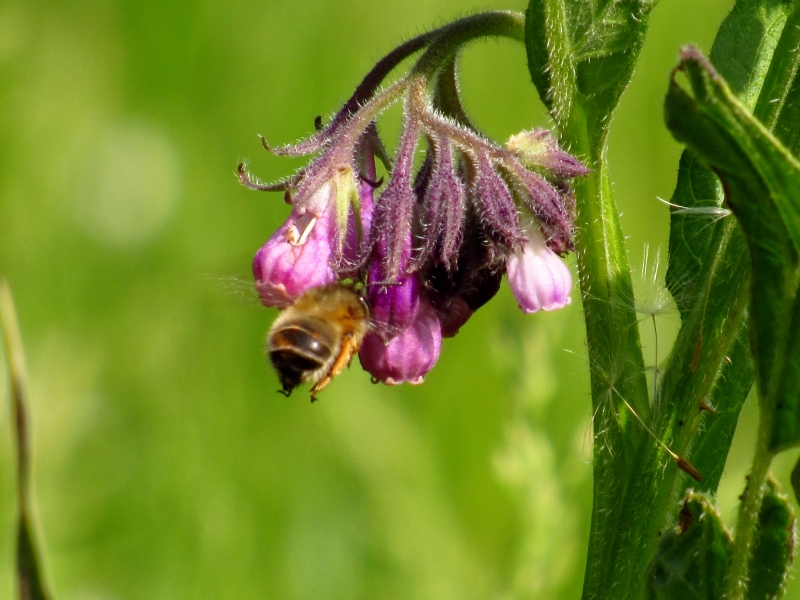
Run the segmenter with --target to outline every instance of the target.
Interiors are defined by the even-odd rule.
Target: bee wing
[[[249,306],[260,306],[261,304],[253,281],[233,276],[220,276],[206,275],[205,279],[209,288],[220,295]]]
[[[398,335],[404,331],[404,329],[398,326],[389,325],[385,323],[376,321],[371,315],[368,321],[368,329],[370,332],[385,331],[389,338],[393,338]]]

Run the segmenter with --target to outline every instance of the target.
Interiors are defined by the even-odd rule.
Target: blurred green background
[[[312,407],[302,393],[285,400],[263,354],[264,334],[276,312],[260,306],[249,292],[251,256],[289,212],[279,197],[240,188],[233,173],[242,158],[265,181],[289,174],[302,162],[266,155],[255,135],[260,132],[277,145],[311,133],[315,115],[331,115],[380,55],[416,33],[479,9],[525,9],[522,0],[369,2],[340,0],[195,2],[142,0],[0,1],[0,276],[8,277],[16,297],[30,369],[36,495],[46,574],[55,598],[81,600],[179,598],[373,599],[576,598],[580,595],[589,522],[591,490],[591,414],[579,295],[561,312],[523,316],[506,288],[445,345],[440,360],[422,387],[375,387],[357,365],[332,384]],[[706,50],[733,0],[663,0],[652,15],[650,34],[635,77],[613,122],[610,151],[612,175],[635,274],[641,274],[646,245],[665,260],[669,210],[655,198],[671,196],[680,149],[662,126],[662,99],[680,45],[694,41]],[[460,65],[466,106],[477,124],[499,141],[524,128],[549,125],[528,77],[523,46],[491,41],[471,46]],[[0,597],[12,594],[14,499],[6,372],[0,368]],[[750,402],[719,497],[730,523],[749,459],[755,409]],[[679,322],[675,312],[659,318],[657,353],[651,323],[641,325],[647,362],[664,359]],[[657,293],[662,281],[643,278],[640,302]],[[795,456],[781,458],[774,468],[785,481]],[[397,130],[398,114],[388,114],[383,129],[389,135]]]

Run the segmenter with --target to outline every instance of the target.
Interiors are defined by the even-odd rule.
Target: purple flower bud
[[[374,330],[385,343],[391,340],[397,333],[407,329],[416,317],[420,304],[420,282],[418,274],[411,272],[413,240],[412,223],[416,202],[411,183],[414,151],[417,142],[418,126],[414,123],[406,123],[404,129],[397,161],[389,183],[375,205],[371,236],[371,263],[368,279],[368,298]]]
[[[517,210],[510,191],[502,177],[495,171],[488,157],[480,153],[475,160],[475,172],[472,193],[472,200],[478,220],[487,235],[506,248],[515,249],[522,246],[525,240],[521,230]]]
[[[457,172],[451,141],[445,136],[441,136],[436,146],[436,152],[429,155],[435,157],[430,166],[422,192],[424,221],[423,245],[416,262],[422,265],[427,263],[442,264],[449,270],[455,269],[464,233],[464,225],[467,200],[467,191]]]
[[[462,326],[469,320],[473,313],[495,296],[500,286],[504,271],[478,270],[467,281],[452,281],[440,270],[428,283],[430,287],[427,291],[428,297],[436,310],[441,324],[443,337],[454,337]]]
[[[397,385],[407,382],[415,385],[423,382],[425,376],[433,367],[438,359],[441,350],[442,338],[441,326],[435,308],[426,300],[420,305],[417,317],[409,327],[386,344],[374,333],[368,333],[364,339],[359,354],[362,367],[378,380],[389,385]]]
[[[540,232],[533,226],[528,229],[528,241],[522,249],[513,253],[507,260],[506,274],[513,294],[524,313],[531,313],[541,310],[555,310],[571,303],[570,293],[572,286],[572,279],[568,267],[553,251],[548,248]]]
[[[397,157],[389,183],[377,201],[372,222],[371,245],[385,265],[384,273],[385,281],[396,282],[407,266],[410,250],[407,242],[412,234],[412,227],[417,200],[412,185],[414,155],[419,135],[419,125],[415,120],[407,119],[404,125]]]
[[[256,254],[253,263],[253,271],[257,290],[262,303],[267,306],[285,307],[292,303],[309,289],[334,282],[336,277],[331,265],[332,245],[337,236],[334,211],[333,186],[327,183],[316,192],[314,201],[326,207],[318,216],[306,211],[301,215],[296,208],[287,220]],[[321,204],[326,196],[328,205]]]
[[[401,263],[401,274],[395,282],[390,282],[385,264],[380,252],[371,267],[368,280],[369,286],[367,295],[374,331],[385,341],[389,341],[398,333],[408,328],[417,315],[420,305],[420,283],[418,273],[404,273],[406,266],[410,261],[411,245],[411,236],[409,236],[405,245]]]
[[[547,129],[535,129],[528,131],[524,131],[510,137],[506,144],[507,148],[516,155],[524,165],[535,168],[539,167],[551,173],[559,178],[568,179],[587,174],[591,171],[576,158],[560,148],[557,141]]]
[[[455,336],[463,325],[469,320],[473,313],[464,297],[460,294],[456,294],[445,298],[439,301],[435,306],[441,327],[442,337],[449,338]]]
[[[542,176],[527,169],[518,162],[508,162],[509,174],[514,178],[515,186],[524,204],[536,218],[544,235],[547,245],[556,253],[563,254],[573,249],[572,231],[574,218],[572,211],[573,205],[571,192],[561,190],[549,182]]]

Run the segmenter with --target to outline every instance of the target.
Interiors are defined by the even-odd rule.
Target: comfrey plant
[[[549,130],[531,130],[511,137],[503,148],[490,140],[472,125],[461,108],[456,77],[456,56],[463,45],[477,37],[499,35],[523,39],[524,16],[511,13],[493,13],[469,18],[407,42],[380,61],[341,110],[309,139],[294,145],[268,150],[280,155],[320,154],[295,176],[278,184],[263,185],[240,168],[240,180],[253,189],[284,192],[293,212],[256,255],[252,265],[261,301],[268,306],[288,307],[314,288],[345,282],[362,284],[372,326],[360,346],[360,363],[376,379],[388,384],[420,383],[438,359],[442,338],[454,335],[473,313],[496,294],[504,273],[521,308],[527,313],[560,308],[569,303],[573,279],[560,257],[573,249],[574,200],[569,181],[589,171],[580,161],[561,149]],[[396,157],[389,158],[375,124],[379,114],[394,102],[403,102],[403,124]],[[408,75],[381,91],[377,86],[399,61],[423,48],[427,48]],[[375,157],[381,160],[390,174],[385,186],[376,180]],[[415,155],[421,144],[427,149],[424,160],[416,166]],[[290,392],[297,377],[290,384],[284,378],[284,391]]]
[[[587,333],[594,433],[593,511],[583,598],[777,598],[783,594],[794,549],[794,510],[768,473],[774,455],[800,442],[800,132],[800,0],[738,0],[721,27],[709,58],[688,46],[671,76],[665,104],[666,127],[688,147],[681,159],[672,206],[667,284],[682,317],[678,338],[652,389],[647,383],[626,250],[610,182],[606,145],[612,114],[632,75],[655,0],[531,0],[527,14],[493,13],[474,15],[408,41],[381,60],[331,121],[305,142],[270,151],[287,155],[320,154],[294,177],[275,185],[264,185],[240,168],[241,182],[257,190],[282,190],[293,211],[287,221],[257,254],[253,268],[262,301],[269,306],[290,307],[312,290],[348,282],[360,285],[373,325],[362,342],[344,344],[352,351],[360,344],[361,363],[378,381],[419,383],[437,360],[443,336],[453,335],[496,292],[504,273],[522,310],[555,309],[568,302],[572,279],[559,256],[576,251]],[[540,129],[521,133],[500,147],[475,130],[461,107],[455,73],[456,56],[465,43],[484,36],[503,36],[525,42],[531,78],[553,119],[555,135]],[[734,537],[719,518],[714,498],[744,400],[755,386],[761,418],[752,468],[744,490]],[[402,100],[405,115],[396,157],[388,157],[374,122],[384,108]],[[379,90],[380,83],[405,57],[423,52],[407,76]],[[376,181],[375,157],[387,166],[388,182]],[[334,374],[351,357],[345,353],[323,368]],[[425,147],[425,158],[416,166],[416,148]]]

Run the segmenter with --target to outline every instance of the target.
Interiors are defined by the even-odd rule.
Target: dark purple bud
[[[391,178],[386,188],[377,201],[372,222],[371,235],[371,245],[374,259],[379,258],[383,265],[382,273],[385,278],[384,282],[397,282],[406,266],[410,253],[408,242],[412,234],[412,225],[415,212],[416,200],[412,187],[413,161],[419,130],[418,124],[412,120],[407,120],[404,127],[397,158]]]
[[[469,285],[465,286],[462,292],[462,296],[472,312],[476,311],[485,304],[489,302],[499,291],[504,271],[501,269],[495,271],[486,269],[480,271],[469,281]]]
[[[371,209],[366,217],[375,224],[372,235],[375,240],[372,250],[372,257],[368,278],[367,297],[374,331],[386,342],[408,327],[417,315],[420,302],[419,274],[409,272],[413,242],[411,223],[414,212],[415,197],[410,189],[411,163],[413,159],[413,147],[416,143],[416,127],[407,128],[405,134],[413,137],[407,137],[403,143],[412,154],[401,154],[396,163],[392,179],[378,203],[380,215],[373,219]],[[379,218],[384,218],[383,225],[376,224]],[[374,161],[370,167],[374,179]]]
[[[591,171],[575,157],[560,148],[556,139],[552,136],[550,131],[542,129],[527,130],[510,137],[506,144],[507,149],[515,154],[522,164],[531,168],[540,168],[560,179],[569,179],[579,176],[585,175]]]
[[[506,271],[510,287],[521,309],[526,313],[532,313],[541,310],[555,310],[563,307],[571,302],[572,277],[566,264],[546,245],[542,235],[532,226],[529,230],[529,240],[527,244],[508,258]]]
[[[460,263],[458,272],[454,278],[440,267],[429,271],[428,288],[428,297],[436,310],[442,326],[442,337],[453,337],[472,315],[477,310],[495,296],[499,289],[505,269],[492,270],[477,268],[468,268]]]
[[[371,266],[368,278],[367,298],[374,330],[384,341],[388,341],[409,326],[417,316],[421,300],[419,276],[416,272],[410,273],[405,270],[410,261],[412,237],[409,235],[404,246],[401,258],[400,274],[395,281],[390,281],[385,262],[378,252]],[[379,244],[378,250],[382,249],[382,244]]]
[[[571,232],[567,232],[546,222],[540,222],[540,230],[544,237],[546,245],[559,256],[563,256],[574,250],[574,243]]]
[[[464,185],[455,168],[452,145],[447,137],[441,137],[435,149],[436,161],[431,173],[423,200],[424,230],[424,243],[417,262],[423,264],[428,261],[442,264],[449,270],[456,267],[464,232],[464,221],[467,195]]]
[[[573,189],[566,183],[560,184],[561,197],[566,208],[570,221],[574,223],[577,213],[576,201]]]
[[[427,189],[430,183],[431,178],[433,174],[435,163],[434,153],[432,149],[429,149],[426,153],[425,158],[417,171],[413,186],[414,193],[417,198],[424,198]]]
[[[420,306],[417,317],[409,327],[386,344],[375,333],[368,333],[364,339],[359,354],[362,367],[376,379],[388,385],[398,385],[402,383],[420,384],[424,381],[424,377],[433,367],[438,359],[441,350],[442,334],[440,323],[436,311],[426,299]]]
[[[541,224],[541,228],[549,247],[559,254],[565,253],[573,249],[572,233],[573,225],[573,218],[568,201],[562,192],[541,176],[527,169],[516,161],[506,161],[502,164],[508,171],[509,176],[513,181],[516,189],[524,204]]]
[[[441,326],[442,337],[447,338],[453,337],[458,333],[460,329],[469,319],[473,313],[468,304],[461,294],[458,294],[438,300],[434,304]]]
[[[471,197],[477,218],[487,235],[510,250],[520,247],[526,241],[519,224],[519,217],[511,193],[503,179],[494,169],[488,158],[483,154],[478,154],[474,164],[475,173],[472,184]]]

